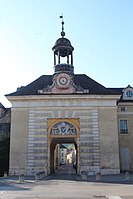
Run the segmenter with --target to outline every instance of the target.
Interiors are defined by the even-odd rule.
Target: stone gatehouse
[[[133,169],[133,160],[131,160],[133,150],[131,146],[128,142],[133,136],[133,131],[131,122],[131,118],[133,118],[133,89],[129,85],[126,89],[120,88],[107,88],[97,82],[84,74],[74,74],[73,55],[73,51],[74,49],[70,41],[65,37],[64,24],[62,21],[62,29],[61,36],[55,43],[54,47],[52,48],[54,56],[54,73],[51,75],[43,75],[31,83],[24,87],[19,88],[16,92],[6,95],[6,96],[12,105],[11,112],[11,130],[10,153],[10,168],[9,173],[11,175],[23,172],[27,175],[33,175],[34,172],[45,171],[46,175],[54,172],[56,162],[55,159],[55,150],[57,144],[68,143],[74,143],[77,151],[76,155],[77,165],[77,171],[79,174],[84,171],[91,175],[100,172],[103,174],[118,174],[123,169]],[[130,162],[124,159],[128,155]],[[60,60],[66,59],[65,63]]]

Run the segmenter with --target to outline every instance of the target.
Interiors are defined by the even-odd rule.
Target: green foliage
[[[74,150],[75,149],[75,145],[74,144],[70,144],[66,147],[70,150]]]

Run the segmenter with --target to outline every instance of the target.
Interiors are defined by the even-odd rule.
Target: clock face
[[[65,77],[62,77],[59,79],[59,83],[62,85],[66,85],[68,81],[69,80]]]
[[[57,75],[56,79],[57,87],[64,89],[68,88],[70,84],[70,76],[67,74],[65,73],[61,73]]]

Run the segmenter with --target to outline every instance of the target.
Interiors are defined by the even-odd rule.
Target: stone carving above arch
[[[53,135],[76,135],[77,133],[76,129],[71,123],[67,122],[59,122],[55,124],[51,129],[50,134]]]

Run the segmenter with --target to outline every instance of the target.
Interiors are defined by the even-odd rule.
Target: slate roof
[[[107,88],[97,82],[91,78],[84,74],[75,74],[74,77],[74,81],[75,85],[77,85],[85,89],[89,89],[89,93],[84,93],[81,95],[85,94],[90,95],[90,94],[111,95],[115,94],[117,95],[122,94],[122,92],[123,88]],[[43,75],[31,83],[26,86],[19,88],[16,92],[5,95],[8,96],[15,96],[32,95],[48,95],[46,94],[42,94],[38,93],[38,90],[42,90],[48,86],[48,85],[52,85],[52,81],[53,75]],[[52,95],[56,95],[58,94],[54,94]]]
[[[62,143],[60,146],[61,149],[65,148],[63,149],[67,149],[67,147],[65,147]]]

